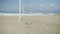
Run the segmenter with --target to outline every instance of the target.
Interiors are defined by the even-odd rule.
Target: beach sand
[[[58,15],[54,15],[56,16],[26,16],[22,17],[22,22],[24,22],[26,24],[24,25],[26,29],[29,28],[27,29],[31,29],[26,31],[28,31],[32,34],[60,34],[60,16]],[[28,25],[29,24],[31,25]]]
[[[0,16],[0,34],[19,34],[20,33],[20,29],[19,31],[21,24],[20,26],[21,21],[19,21],[19,17],[17,16]]]
[[[60,15],[56,15],[54,16],[23,16],[20,18],[22,18],[20,22],[19,20],[19,16],[0,16],[0,34],[60,34]]]

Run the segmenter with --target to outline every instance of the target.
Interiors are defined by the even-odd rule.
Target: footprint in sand
[[[26,28],[32,28],[32,25],[31,27],[32,23],[26,22],[24,23],[27,25]]]
[[[24,23],[27,25],[32,25],[32,23],[26,22]]]

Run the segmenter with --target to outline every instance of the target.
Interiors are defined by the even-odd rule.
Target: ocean
[[[32,15],[37,16],[51,16],[55,15],[60,14],[60,13],[46,13],[48,12],[44,13],[41,12],[37,13],[33,13],[31,12],[29,13],[30,12],[26,13],[21,12],[23,13],[14,12],[8,13],[10,12],[5,13],[7,12],[3,13],[0,12],[0,16],[17,16],[21,15],[28,16],[34,16]]]
[[[55,15],[52,13],[45,14],[41,13],[33,13],[29,14],[23,13],[25,14],[21,13],[23,14],[15,13],[0,13],[0,16],[17,16],[21,15],[28,16],[44,16]]]

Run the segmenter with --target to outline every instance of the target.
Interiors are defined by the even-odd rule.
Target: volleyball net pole
[[[19,0],[19,21],[21,21],[21,0]]]

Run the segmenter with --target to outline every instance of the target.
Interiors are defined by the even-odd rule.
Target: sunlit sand
[[[20,29],[21,25],[20,26],[21,21],[20,23],[18,16],[0,16],[0,34],[19,34],[20,33]]]
[[[60,34],[60,15],[56,15],[54,16],[21,16],[21,21],[19,21],[19,16],[0,16],[0,34]]]
[[[58,15],[54,15],[56,16],[22,16],[22,20],[23,18],[22,22],[26,25],[24,25],[25,27],[22,29],[30,29],[26,31],[28,32],[25,31],[26,33],[29,32],[31,34],[60,34],[60,16]],[[25,24],[28,23],[30,25],[27,25]],[[26,27],[30,27],[31,28],[26,28]]]

